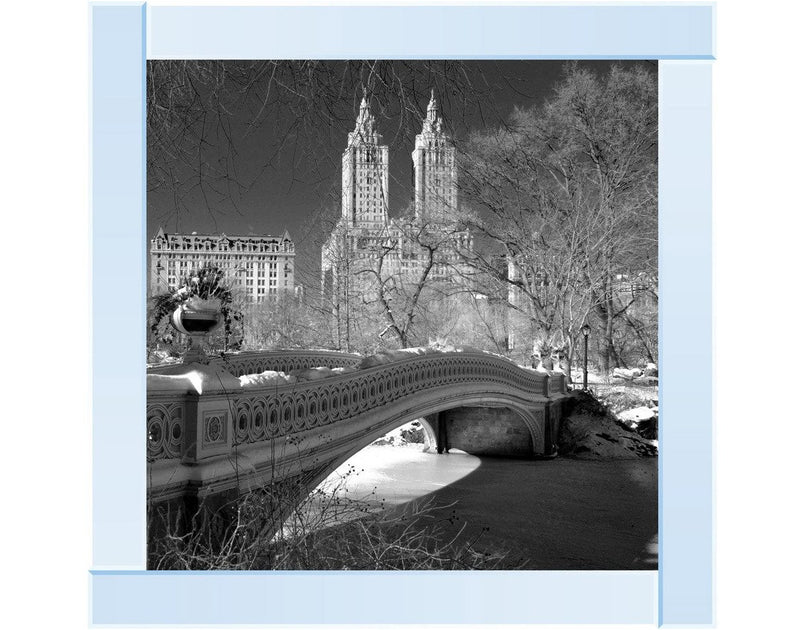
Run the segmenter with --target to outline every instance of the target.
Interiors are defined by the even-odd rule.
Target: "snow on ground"
[[[640,422],[654,418],[657,414],[656,409],[651,408],[644,406],[628,409],[617,414],[618,419],[624,422],[629,423]]]
[[[396,505],[418,498],[454,482],[476,470],[481,464],[480,458],[457,451],[448,456],[438,456],[433,453],[423,452],[420,445],[409,444],[392,448],[375,443],[363,449],[334,471],[319,487],[352,499]]]
[[[391,431],[381,438],[372,443],[372,445],[380,446],[413,447],[423,450],[425,445],[424,428],[419,420],[414,420]]]
[[[598,385],[594,387],[594,395],[615,415],[640,407],[646,407],[658,410],[659,399],[658,392],[656,388],[627,384],[619,384],[615,385]]]

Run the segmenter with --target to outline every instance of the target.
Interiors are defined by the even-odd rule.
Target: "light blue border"
[[[661,408],[660,439],[660,547],[659,620],[667,624],[713,623],[713,518],[712,325],[711,191],[712,179],[712,137],[711,62],[687,62],[667,61],[660,64],[659,99],[660,123],[659,179],[660,255],[660,394]]]
[[[634,624],[655,622],[655,572],[338,572],[120,572],[92,574],[92,619],[95,624],[147,624],[157,621],[161,624],[378,624],[382,623],[411,624],[589,623],[592,618],[598,623]]]
[[[145,478],[146,446],[142,436],[146,392],[145,381],[145,122],[144,113],[145,73],[144,6],[140,4],[116,5],[94,5],[91,10],[92,63],[91,96],[92,119],[91,167],[92,171],[92,237],[93,449],[93,566],[109,568],[143,568],[145,540],[144,515],[146,497]]]
[[[583,59],[714,58],[713,12],[709,4],[667,5],[603,5],[471,6],[206,7],[149,7],[147,58],[262,59],[383,59],[496,58]],[[238,33],[236,38],[227,37],[227,33]],[[193,28],[187,28],[190,14]]]
[[[163,7],[99,4],[92,6],[93,392],[93,560],[90,610],[93,624],[310,623],[581,623],[706,624],[712,622],[711,228],[711,63],[696,61],[660,63],[660,247],[662,415],[660,581],[656,572],[377,573],[144,573],[145,549],[144,336],[145,332],[144,63],[147,42],[148,57],[223,58],[333,58],[452,57],[713,59],[713,8],[710,4],[628,6],[406,7],[259,7],[253,8]],[[416,606],[388,606],[389,601],[416,601]],[[360,607],[350,604],[360,592]]]

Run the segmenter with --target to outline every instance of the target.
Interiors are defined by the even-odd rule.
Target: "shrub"
[[[450,506],[437,507],[430,499],[390,509],[368,497],[356,499],[343,497],[344,478],[335,484],[318,488],[289,511],[287,518],[278,519],[277,515],[284,512],[283,503],[291,504],[293,494],[268,491],[252,492],[214,510],[202,508],[193,515],[186,533],[180,533],[186,526],[179,511],[166,506],[152,510],[149,535],[148,568],[162,570],[406,570],[497,569],[503,567],[508,553],[500,550],[480,550],[477,545],[479,537],[469,541],[462,540],[466,525],[453,535],[446,535],[446,525],[454,523],[454,516],[448,513]]]

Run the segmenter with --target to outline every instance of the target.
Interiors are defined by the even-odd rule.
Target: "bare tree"
[[[605,370],[621,361],[614,339],[617,320],[623,319],[635,300],[624,297],[637,286],[655,285],[657,253],[657,182],[656,173],[657,95],[655,73],[645,68],[624,69],[614,66],[605,78],[570,63],[561,84],[543,107],[515,111],[508,124],[495,130],[474,135],[465,150],[461,178],[463,195],[473,204],[472,226],[489,244],[488,249],[476,251],[469,263],[512,288],[511,306],[532,320],[538,337],[570,348],[581,324],[593,313],[598,324],[601,366]],[[504,269],[493,256],[503,252],[508,265]]]
[[[601,78],[572,65],[546,111],[546,118],[552,129],[567,129],[560,136],[578,164],[575,168],[581,180],[593,192],[586,212],[590,217],[590,244],[585,248],[588,258],[586,269],[593,307],[599,321],[601,368],[623,364],[614,343],[616,321],[624,316],[637,299],[635,288],[655,291],[658,275],[657,150],[658,128],[658,104],[656,75],[644,68],[624,69],[615,65],[606,77]],[[547,137],[555,142],[557,133]]]
[[[390,334],[402,347],[408,347],[413,343],[425,343],[430,335],[444,335],[443,327],[425,325],[434,320],[431,311],[437,308],[443,324],[445,311],[450,306],[447,298],[462,291],[462,287],[451,282],[457,275],[456,265],[460,262],[461,250],[470,248],[471,237],[463,224],[454,220],[453,214],[442,213],[436,218],[426,218],[427,214],[417,217],[409,213],[390,224],[381,237],[368,241],[365,263],[355,271],[355,277],[363,279],[363,305],[377,309],[382,316],[385,325],[380,335]]]
[[[321,335],[321,330],[324,320],[321,311],[310,302],[303,293],[297,294],[291,291],[281,291],[275,294],[269,294],[264,301],[246,306],[244,310],[245,321],[244,326],[244,348],[251,350],[258,349],[307,348],[328,345]]]

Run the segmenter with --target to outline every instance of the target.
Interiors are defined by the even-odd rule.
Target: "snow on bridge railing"
[[[229,453],[234,445],[255,443],[304,432],[337,422],[347,421],[361,414],[418,394],[440,388],[448,393],[450,389],[476,384],[479,390],[527,399],[545,399],[567,391],[563,374],[548,374],[520,367],[507,359],[491,354],[474,351],[397,354],[387,361],[380,354],[365,358],[358,365],[331,369],[326,368],[302,369],[296,375],[268,374],[267,379],[238,378],[214,366],[203,372],[182,375],[149,374],[147,412],[148,460],[179,459],[186,463]]]
[[[330,368],[346,367],[356,365],[362,360],[362,356],[355,354],[324,350],[287,349],[272,351],[249,351],[230,353],[210,357],[210,364],[220,367],[236,376],[251,374],[258,374],[266,371],[287,372],[323,366]],[[151,366],[147,369],[149,374],[158,374],[174,370],[177,363]]]

